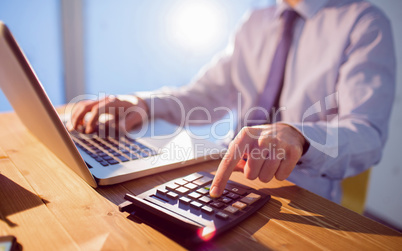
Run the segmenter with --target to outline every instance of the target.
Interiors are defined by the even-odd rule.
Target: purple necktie
[[[281,16],[282,20],[282,26],[280,31],[281,33],[280,37],[281,37],[274,56],[271,67],[265,87],[263,91],[260,95],[258,101],[257,106],[260,109],[255,110],[251,117],[252,119],[258,121],[252,121],[255,123],[249,125],[263,124],[268,122],[268,116],[261,110],[263,109],[270,113],[272,110],[272,108],[276,108],[279,104],[279,100],[280,94],[283,84],[286,62],[288,54],[292,39],[293,29],[293,25],[298,15],[295,11],[291,10],[285,10]],[[268,97],[275,97],[272,99],[266,98]]]

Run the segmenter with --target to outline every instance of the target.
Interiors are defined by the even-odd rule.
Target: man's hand
[[[211,186],[210,193],[211,197],[219,197],[222,193],[230,176],[233,171],[242,171],[247,178],[253,180],[258,177],[262,182],[268,182],[274,177],[279,180],[284,180],[290,175],[301,156],[303,152],[303,147],[306,141],[303,135],[294,128],[286,124],[276,123],[277,124],[264,125],[249,127],[244,127],[230,144],[228,149],[218,168],[217,172]]]
[[[118,98],[114,96],[110,96],[96,101],[89,100],[80,102],[75,105],[68,127],[69,130],[76,130],[81,126],[85,126],[85,133],[91,133],[95,131],[101,114],[107,114],[112,115],[113,121],[116,127],[123,128],[128,131],[145,120],[149,113],[149,109],[145,101],[138,97],[134,96],[127,96],[129,95]],[[89,118],[87,122],[84,121],[84,118],[87,113],[90,113]]]

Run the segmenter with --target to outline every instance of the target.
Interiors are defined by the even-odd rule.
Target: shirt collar
[[[308,19],[312,18],[315,14],[327,4],[328,0],[302,0],[293,8],[299,15],[305,19]],[[274,16],[276,17],[274,18],[279,18],[286,9],[292,9],[284,0],[276,0],[277,4],[277,7]]]

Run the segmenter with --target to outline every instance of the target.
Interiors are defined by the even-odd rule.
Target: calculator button
[[[204,188],[201,188],[196,191],[199,193],[205,195],[209,193],[209,191]]]
[[[194,184],[190,183],[187,184],[183,186],[191,190],[192,190],[198,187]]]
[[[247,204],[243,203],[239,201],[238,201],[234,203],[233,202],[232,206],[241,210],[245,208],[246,206],[247,208]]]
[[[186,197],[182,197],[179,199],[179,203],[180,202],[184,204],[189,204],[191,201],[192,200]]]
[[[168,193],[169,191],[167,189],[163,188],[159,188],[158,190],[157,188],[157,193],[164,194]]]
[[[188,192],[190,190],[184,187],[180,187],[176,189],[175,188],[175,192],[177,192],[181,194],[184,194]]]
[[[223,195],[225,195],[229,192],[225,189],[222,194]]]
[[[204,206],[200,209],[204,212],[209,213],[209,214],[214,212],[214,211],[211,207],[207,206]]]
[[[193,199],[197,199],[201,197],[202,195],[196,192],[191,192],[193,193],[188,194],[188,198],[189,197]]]
[[[214,201],[216,202],[212,202],[210,205],[214,207],[219,209],[220,208],[224,206],[225,205],[221,202],[220,202]]]
[[[173,192],[168,192],[167,195],[169,198],[176,199],[180,196],[179,195]]]
[[[200,203],[195,201],[193,201],[190,203],[190,207],[191,206],[198,209],[202,207],[204,205]]]
[[[201,174],[195,173],[190,175],[189,175],[183,178],[185,181],[190,182],[191,182],[200,178],[203,177]]]
[[[227,220],[229,217],[230,216],[222,212],[218,212],[217,214],[216,212],[216,216],[219,218],[224,219],[222,220]]]
[[[230,206],[228,206],[223,210],[229,213],[234,214],[238,212],[239,210],[237,208]]]
[[[226,204],[231,202],[233,200],[227,197],[223,197],[219,199],[219,201],[225,203]]]
[[[226,196],[232,199],[236,199],[240,197],[239,195],[233,193],[230,193],[226,194]]]
[[[208,177],[203,177],[203,178],[196,180],[191,183],[193,183],[199,186],[203,186],[203,185],[207,184],[212,181],[212,179]]]
[[[182,186],[188,183],[188,182],[182,179],[178,180],[177,179],[174,183],[178,185],[181,185]]]
[[[246,197],[244,197],[239,201],[245,203],[249,205],[253,204],[253,203],[261,198],[261,196],[257,194],[253,193],[248,194]]]
[[[238,195],[242,195],[242,196],[246,194],[247,193],[246,190],[238,187],[233,187],[229,185],[225,188],[231,192],[238,194]]]
[[[210,198],[206,196],[201,196],[203,197],[199,198],[199,201],[204,202],[206,204],[207,204],[213,200],[211,199]]]
[[[169,190],[174,190],[178,188],[179,186],[175,184],[168,184],[167,186],[166,184],[166,189]]]

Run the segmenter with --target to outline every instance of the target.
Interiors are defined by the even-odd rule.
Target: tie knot
[[[288,9],[283,12],[282,17],[285,23],[285,26],[290,26],[299,15],[298,14],[296,11],[289,9]]]

